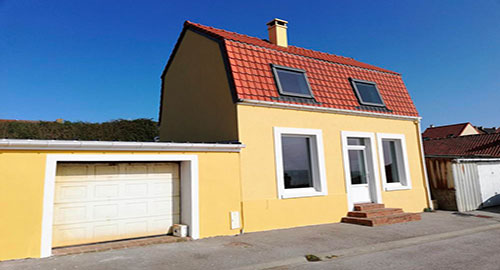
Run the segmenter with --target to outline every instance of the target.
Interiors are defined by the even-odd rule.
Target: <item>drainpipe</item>
[[[420,121],[421,123],[421,118],[419,118],[416,122],[418,134],[417,133],[419,140],[419,145],[421,156],[422,165],[426,190],[427,196],[428,205],[430,209],[434,210],[434,208],[431,197],[429,182],[428,178],[424,152],[423,145],[421,129]]]

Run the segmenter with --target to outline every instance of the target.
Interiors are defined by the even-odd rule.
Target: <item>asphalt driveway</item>
[[[440,211],[433,213],[423,213],[422,221],[378,227],[366,227],[341,223],[245,234],[237,236],[211,238],[188,242],[164,244],[110,251],[53,257],[42,259],[29,259],[0,262],[0,270],[27,269],[90,269],[94,270],[131,269],[322,269],[360,269],[370,265],[370,269],[470,269],[472,265],[479,266],[473,269],[500,269],[500,258],[498,248],[500,244],[500,211],[479,211],[458,215],[451,212]],[[308,262],[305,258],[309,253],[323,260],[319,262]]]

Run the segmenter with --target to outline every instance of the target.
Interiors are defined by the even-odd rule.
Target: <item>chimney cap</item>
[[[276,18],[272,20],[267,23],[267,25],[271,27],[271,26],[278,25],[286,27],[288,23],[289,22],[278,18]]]

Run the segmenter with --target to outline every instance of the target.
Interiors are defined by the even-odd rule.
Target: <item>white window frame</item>
[[[278,198],[281,199],[306,197],[319,196],[324,196],[328,194],[327,189],[324,153],[322,134],[322,130],[316,129],[290,128],[280,127],[274,127],[275,157]],[[282,150],[282,135],[288,135],[292,136],[296,135],[301,136],[306,136],[310,138],[311,167],[313,179],[313,187],[303,188],[285,189],[284,182],[284,173]]]
[[[366,155],[365,157],[371,164],[373,172],[369,183],[372,187],[371,194],[373,201],[377,203],[382,203],[382,201],[379,172],[378,164],[377,159],[375,141],[375,134],[368,132],[346,131],[341,131],[342,149],[344,171],[346,192],[347,194],[348,209],[351,210],[355,207],[351,197],[351,182],[350,167],[348,153],[349,149],[352,149],[353,146],[348,146],[348,138],[363,138],[368,140],[369,146],[365,146],[367,150],[369,148],[370,156]],[[366,150],[365,154],[369,153]]]
[[[406,145],[405,134],[397,134],[377,133],[377,140],[379,156],[381,172],[383,187],[385,191],[408,190],[412,188],[410,175],[408,161],[408,157]],[[400,148],[396,153],[398,161],[403,167],[403,172],[398,172],[401,178],[399,183],[388,183],[385,171],[385,162],[383,148],[383,140],[399,140],[399,144]]]

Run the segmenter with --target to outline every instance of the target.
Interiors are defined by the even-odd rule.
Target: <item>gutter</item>
[[[454,159],[454,162],[458,163],[469,162],[500,162],[500,158],[456,158],[458,159]]]
[[[349,115],[368,116],[372,117],[393,119],[415,121],[420,121],[422,117],[410,116],[396,115],[390,114],[360,111],[342,109],[321,107],[306,105],[285,103],[279,102],[262,101],[247,99],[241,99],[238,103],[242,105],[258,106],[265,107],[279,108],[286,109],[293,109],[297,110],[318,112],[331,113],[336,113]]]
[[[110,141],[79,141],[57,140],[35,140],[13,139],[0,139],[0,149],[3,150],[81,150],[88,151],[92,150],[97,151],[171,151],[194,152],[240,152],[241,148],[245,148],[245,144],[228,144],[206,143],[172,143],[150,142],[132,142]]]

